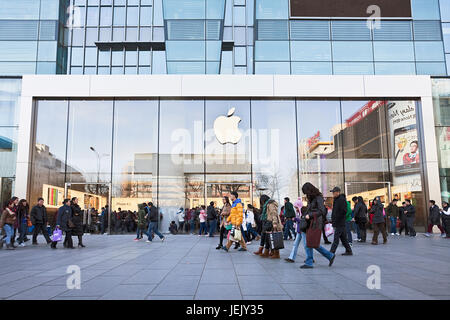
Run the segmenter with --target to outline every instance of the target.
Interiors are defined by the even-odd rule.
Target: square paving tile
[[[242,297],[239,286],[236,284],[200,284],[197,290],[195,297],[196,300],[241,300]]]
[[[131,241],[135,235],[115,235],[111,236],[85,235],[84,240],[87,248],[66,251],[60,245],[58,250],[51,250],[44,244],[19,248],[13,252],[1,251],[2,259],[12,265],[20,265],[26,272],[19,270],[8,271],[0,270],[0,299],[51,299],[72,300],[85,299],[89,300],[106,299],[179,299],[183,300],[202,299],[241,299],[272,300],[307,299],[365,300],[392,299],[414,300],[431,299],[449,300],[450,290],[450,241],[436,237],[429,239],[420,235],[416,238],[403,237],[390,237],[386,246],[372,246],[368,244],[354,243],[353,248],[355,254],[351,257],[341,257],[342,247],[338,247],[338,255],[333,266],[329,269],[327,261],[315,253],[316,263],[314,269],[299,269],[304,259],[304,249],[300,248],[296,263],[290,264],[284,261],[291,249],[292,242],[286,241],[279,260],[263,259],[252,254],[259,246],[254,241],[247,252],[215,250],[219,238],[199,237],[195,235],[167,235],[167,241],[162,242],[158,239],[151,244]],[[81,290],[67,290],[66,283],[68,276],[66,272],[69,265],[81,266]],[[370,290],[365,286],[368,278],[367,268],[372,264],[381,268],[381,290]]]

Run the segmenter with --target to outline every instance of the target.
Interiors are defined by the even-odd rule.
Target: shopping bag
[[[53,232],[52,237],[52,241],[57,242],[62,240],[62,230],[60,230],[57,226]]]
[[[241,230],[237,229],[236,229],[234,233],[233,239],[234,238],[236,242],[238,242],[242,239],[242,235]]]
[[[334,235],[334,230],[331,223],[327,223],[324,228],[326,238],[327,237],[328,237],[332,235],[333,233]]]
[[[314,213],[313,218],[313,220],[310,225],[306,232],[306,243],[308,248],[319,248],[320,246],[320,242],[322,231],[320,227],[319,229],[317,213]]]
[[[35,226],[33,225],[29,227],[28,228],[28,233],[33,233]]]
[[[271,232],[273,233],[269,233],[270,244],[270,248],[273,250],[285,249],[284,248],[283,233],[281,232]]]

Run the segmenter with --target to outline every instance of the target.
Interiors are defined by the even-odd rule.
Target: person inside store
[[[172,235],[176,235],[178,232],[178,227],[175,221],[171,221],[170,225],[169,226],[169,231]]]

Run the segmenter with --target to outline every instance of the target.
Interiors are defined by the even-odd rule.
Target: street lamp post
[[[97,196],[99,196],[99,192],[100,176],[100,168],[101,158],[103,157],[107,157],[110,155],[105,153],[101,155],[97,152],[95,148],[91,146],[90,149],[92,151],[96,154],[97,158],[97,177],[96,190]],[[107,217],[108,219],[108,233],[110,233],[110,211],[111,213],[109,206],[108,207]],[[108,197],[107,204],[109,200],[109,195]],[[111,192],[111,190],[108,191]]]
[[[101,158],[109,156],[110,155],[105,153],[101,155],[96,151],[96,149],[95,148],[91,146],[90,149],[92,151],[96,154],[97,158],[97,186],[96,191],[98,196],[99,191],[98,186],[99,188],[100,178],[100,164]]]

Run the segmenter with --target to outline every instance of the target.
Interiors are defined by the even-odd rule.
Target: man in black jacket
[[[284,233],[284,240],[288,240],[288,235],[292,240],[291,231],[295,240],[296,234],[293,224],[296,216],[295,211],[293,205],[288,197],[287,197],[285,198],[284,199],[285,203],[284,208],[285,226]]]
[[[149,222],[148,233],[148,240],[145,242],[151,242],[153,237],[153,233],[154,233],[159,236],[159,238],[164,242],[165,238],[158,230],[158,209],[154,206],[152,202],[149,202],[148,204],[146,217]]]
[[[38,245],[37,238],[38,235],[41,231],[45,238],[47,243],[48,244],[52,242],[48,234],[47,228],[47,214],[46,209],[44,205],[44,198],[38,198],[38,204],[31,209],[30,215],[31,221],[34,227],[32,239],[32,245]]]
[[[347,203],[345,195],[341,193],[340,187],[335,187],[329,192],[332,192],[334,198],[332,212],[332,224],[335,229],[334,234],[334,240],[330,250],[334,254],[339,244],[340,239],[346,250],[342,255],[353,255],[352,250],[349,244],[346,230],[345,225],[347,210]]]
[[[404,214],[406,215],[406,221],[409,234],[409,236],[414,237],[416,236],[415,227],[414,229],[415,211],[416,211],[414,206],[411,204],[411,200],[407,199],[406,201],[405,199],[406,205],[406,206],[404,210]]]
[[[402,206],[399,209],[399,217],[401,221],[400,227],[399,230],[399,235],[401,235],[403,230],[405,230],[405,236],[409,235],[409,229],[407,225],[407,223],[406,214],[404,213],[406,206],[406,202],[402,202]]]
[[[431,237],[432,233],[433,226],[436,225],[439,229],[441,232],[441,237],[445,237],[446,235],[444,228],[441,225],[441,211],[439,207],[436,204],[434,200],[430,200],[429,202],[430,206],[429,213],[428,222],[429,222],[428,226],[427,231],[424,235],[424,236],[429,237]]]
[[[215,209],[215,205],[213,201],[211,201],[210,204],[207,209],[207,221],[209,225],[209,237],[213,237],[214,235],[217,223],[216,218],[217,218],[217,214]]]

